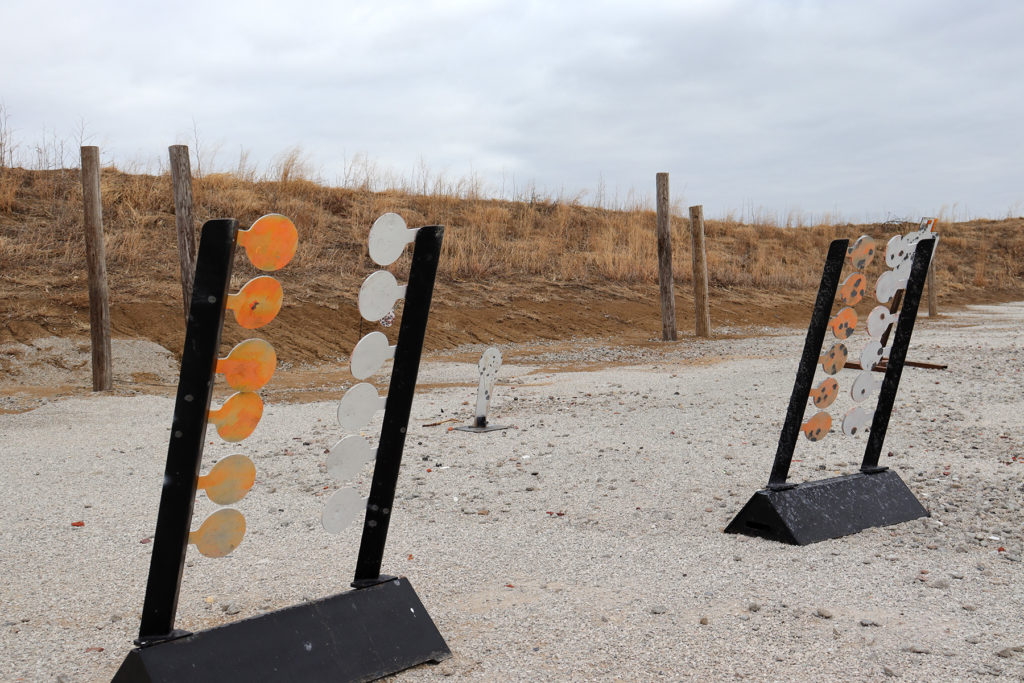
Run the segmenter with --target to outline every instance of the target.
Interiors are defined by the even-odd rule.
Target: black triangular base
[[[930,515],[898,475],[889,469],[873,473],[857,473],[829,479],[803,483],[787,489],[757,491],[725,529],[725,533],[738,533],[798,545],[803,545],[856,533],[868,528],[891,525]]]
[[[328,681],[371,681],[428,661],[439,662],[452,654],[409,582],[402,578],[285,609],[131,651],[116,674],[112,683],[262,681],[301,682]]]

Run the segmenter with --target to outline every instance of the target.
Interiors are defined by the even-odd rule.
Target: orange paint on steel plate
[[[228,296],[227,307],[234,312],[238,324],[247,329],[256,329],[272,321],[280,310],[283,299],[283,290],[279,282],[271,276],[260,276],[247,282],[239,292]]]
[[[209,473],[198,478],[197,488],[205,490],[209,499],[219,505],[226,505],[234,503],[244,498],[254,484],[256,471],[252,460],[244,455],[236,454],[227,457],[216,464]]]
[[[272,346],[264,340],[255,338],[241,342],[233,348],[226,358],[218,359],[216,366],[216,372],[224,374],[227,384],[237,391],[249,392],[258,390],[268,382],[276,368],[276,354]]]
[[[843,368],[848,358],[848,349],[844,344],[836,343],[824,354],[818,358],[822,368],[826,374],[833,375]]]
[[[239,511],[229,508],[216,511],[205,520],[199,529],[189,534],[189,543],[196,545],[199,552],[205,556],[214,558],[226,556],[241,544],[246,530],[245,518]]]
[[[285,266],[292,258],[296,252],[298,237],[297,229],[291,220],[281,214],[268,214],[257,220],[249,229],[238,232],[238,243],[244,247],[250,260],[255,267],[264,271],[275,271]]]
[[[850,307],[845,307],[836,314],[829,323],[829,327],[833,332],[836,338],[842,340],[849,338],[854,332],[858,322],[858,317],[856,311]]]
[[[262,416],[263,408],[263,402],[257,393],[249,392],[241,392],[233,395],[227,399],[220,409],[209,411],[209,421],[216,425],[217,431],[221,438],[230,442],[236,442],[245,439],[254,431]]]
[[[814,406],[820,409],[826,408],[832,404],[837,397],[839,392],[839,386],[837,381],[830,376],[820,383],[818,387],[811,390],[809,395],[813,402]]]
[[[840,289],[840,297],[843,303],[849,306],[854,306],[860,302],[866,292],[866,277],[861,273],[854,273],[847,277]]]
[[[810,418],[801,426],[801,430],[809,441],[813,442],[818,441],[825,437],[830,429],[832,421],[830,415],[826,412],[819,412]]]

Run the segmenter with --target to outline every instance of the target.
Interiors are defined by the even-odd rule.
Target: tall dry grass
[[[234,172],[205,174],[193,179],[197,221],[229,216],[247,225],[266,212],[280,212],[292,218],[300,229],[300,249],[293,267],[314,293],[343,278],[358,277],[371,267],[365,252],[367,230],[375,218],[385,211],[399,212],[410,225],[437,223],[447,226],[440,276],[447,279],[514,282],[525,277],[579,283],[610,281],[629,283],[657,282],[655,212],[642,206],[621,210],[599,209],[580,202],[539,197],[533,191],[522,201],[486,199],[475,182],[421,181],[422,193],[397,190],[373,191],[365,176],[357,187],[331,187],[312,180],[299,150],[283,154],[266,174],[258,175],[243,155]],[[81,236],[81,189],[77,169],[29,170],[0,165],[0,270],[6,283],[16,287],[24,274],[48,274],[55,286],[68,283],[84,274],[84,242]],[[770,215],[706,220],[709,276],[713,287],[808,290],[818,284],[821,260],[831,239],[868,233],[885,240],[900,226],[840,224],[832,219],[822,224],[794,228],[802,220],[790,214],[782,222]],[[172,283],[178,272],[171,182],[168,174],[125,173],[108,166],[101,175],[108,270],[115,286],[137,286],[140,277],[156,283]],[[952,293],[989,288],[1020,289],[1024,281],[1022,221],[940,222],[943,240],[936,263],[944,292]],[[689,221],[678,214],[673,217],[673,268],[679,283],[691,280]]]

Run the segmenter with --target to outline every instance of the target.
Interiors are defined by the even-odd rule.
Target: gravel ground
[[[452,416],[468,424],[474,400],[475,365],[449,362],[427,363],[420,374],[424,383],[465,382],[467,386],[423,391],[415,403],[383,571],[408,576],[454,653],[452,660],[402,673],[397,680],[882,680],[895,675],[910,680],[1024,679],[1023,461],[1019,351],[1024,304],[1007,304],[919,322],[909,357],[950,363],[949,371],[906,369],[882,456],[932,512],[930,518],[799,548],[720,532],[767,477],[804,337],[787,330],[756,338],[682,342],[652,352],[588,343],[569,353],[539,351],[524,364],[502,367],[490,419],[513,428],[483,435],[448,430]],[[0,415],[0,680],[108,681],[130,648],[138,626],[173,401],[139,394],[54,400],[28,413]],[[204,466],[237,451],[254,457],[258,471],[255,489],[236,506],[248,518],[246,541],[228,558],[208,559],[190,549],[176,625],[196,630],[345,590],[354,568],[357,528],[332,537],[319,528],[319,512],[336,482],[326,473],[325,452],[340,436],[333,403],[271,404],[253,437],[228,445],[211,435]],[[797,445],[792,479],[816,479],[855,470],[866,439],[845,437],[835,428],[824,441]],[[590,371],[551,371],[552,364],[629,363]],[[200,494],[194,526],[216,508]],[[845,391],[857,374],[848,370],[836,376]],[[835,419],[850,405],[848,397],[830,410]],[[369,467],[358,485],[368,491]]]

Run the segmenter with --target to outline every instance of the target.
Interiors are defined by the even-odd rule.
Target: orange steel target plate
[[[260,218],[247,230],[238,231],[238,243],[244,247],[251,263],[257,268],[264,271],[275,271],[285,266],[293,257],[296,251],[298,239],[298,232],[293,222],[285,216],[278,214],[269,214]]]
[[[848,254],[849,260],[854,269],[858,271],[863,271],[872,261],[876,251],[876,247],[874,239],[868,235],[862,235],[848,249]]]
[[[244,498],[253,485],[255,480],[256,469],[251,459],[243,455],[237,454],[223,459],[214,466],[208,474],[199,477],[197,487],[205,490],[209,499],[219,505],[226,505],[234,503]]]
[[[239,392],[228,398],[220,409],[209,411],[209,421],[214,424],[220,437],[226,441],[235,442],[245,439],[254,431],[262,416],[263,408],[263,402],[259,395],[253,392]]]
[[[226,556],[241,544],[246,530],[245,517],[237,510],[228,508],[216,511],[203,522],[199,529],[189,534],[189,543],[194,544],[202,555],[214,558]]]
[[[826,408],[834,402],[838,395],[839,391],[839,384],[834,378],[830,377],[822,381],[819,386],[811,390],[810,397],[815,407],[822,409]]]
[[[854,306],[861,301],[866,292],[867,280],[863,273],[854,273],[848,276],[840,288],[840,298],[843,303],[848,306]]]
[[[823,355],[818,358],[822,368],[826,374],[833,375],[843,368],[848,358],[848,349],[843,343],[836,343]]]
[[[228,356],[217,361],[216,372],[224,374],[227,384],[236,391],[249,392],[256,391],[267,383],[276,369],[276,354],[272,346],[264,340],[255,338],[241,342],[232,349]]]
[[[810,418],[801,426],[801,430],[809,441],[815,442],[824,438],[827,434],[831,427],[832,421],[830,415],[826,412],[819,412]]]
[[[254,329],[264,326],[273,320],[281,309],[283,298],[283,289],[277,280],[269,276],[260,276],[247,282],[239,292],[228,296],[227,308],[233,311],[238,324],[247,329]]]
[[[844,340],[850,337],[854,332],[859,319],[856,312],[852,307],[845,307],[836,314],[829,323],[829,327],[832,331],[837,339]]]

